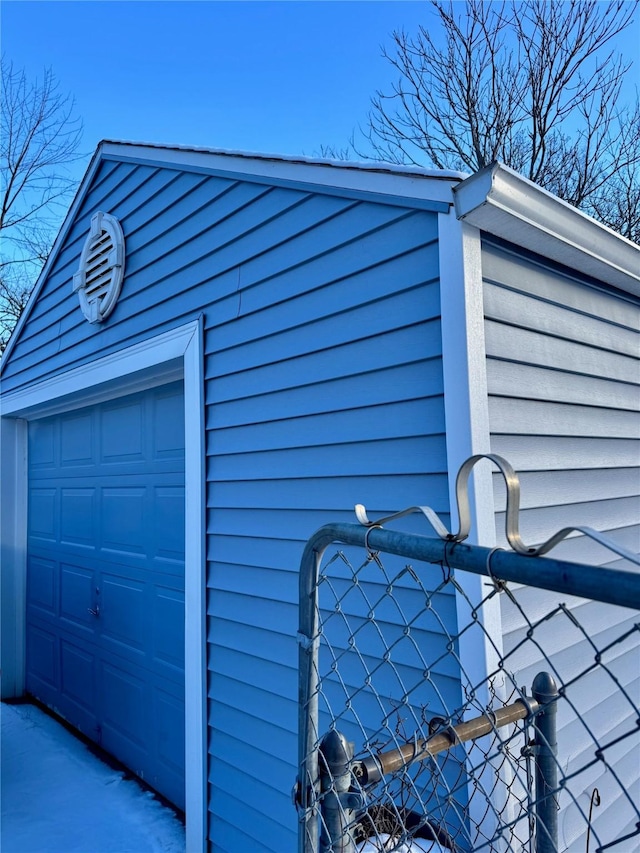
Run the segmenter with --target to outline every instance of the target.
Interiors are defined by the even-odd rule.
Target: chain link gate
[[[627,570],[594,567],[534,556],[541,551],[527,548],[518,535],[516,510],[511,512],[509,541],[519,541],[520,552],[466,545],[442,528],[437,538],[397,532],[369,522],[362,507],[357,511],[361,524],[326,525],[307,543],[300,569],[300,665],[299,776],[294,795],[300,819],[299,853],[340,853],[478,851],[549,853],[565,850],[587,853],[616,847],[620,853],[640,848],[640,672],[640,574]],[[493,665],[481,684],[467,668],[460,648],[468,641],[489,644]],[[493,637],[483,618],[484,608],[499,605],[503,623],[516,626],[507,639]],[[484,576],[481,597],[471,599],[453,572],[457,569]],[[591,608],[600,619],[616,615],[609,630],[593,629],[594,614],[580,607],[581,600],[612,605],[616,608]],[[598,816],[613,807],[617,814],[615,838]],[[463,482],[476,458],[471,459],[458,478]],[[612,546],[619,554],[637,563],[637,557]]]

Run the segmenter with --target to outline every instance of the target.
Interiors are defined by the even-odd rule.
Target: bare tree
[[[475,172],[497,159],[574,205],[578,206],[627,236],[638,240],[638,207],[640,155],[638,120],[640,109],[621,106],[621,86],[630,67],[614,50],[614,38],[631,24],[635,3],[588,0],[522,0],[518,2],[484,2],[467,0],[466,4],[431,2],[438,26],[421,27],[414,37],[401,30],[393,33],[393,49],[383,53],[400,75],[390,94],[376,93],[364,134],[375,157],[398,163],[424,165]]]
[[[58,83],[50,68],[45,70],[41,81],[29,82],[24,72],[15,70],[12,63],[3,57],[1,70],[0,145],[0,353],[4,350],[10,334],[25,306],[36,278],[46,259],[67,203],[77,183],[68,173],[67,167],[79,158],[78,150],[82,132],[82,123],[74,114],[74,101],[60,92]]]

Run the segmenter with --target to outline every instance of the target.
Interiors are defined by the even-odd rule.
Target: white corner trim
[[[456,531],[458,523],[455,487],[458,470],[464,461],[472,455],[490,452],[490,444],[484,323],[480,234],[478,229],[456,219],[453,213],[438,215],[444,398],[451,529]],[[493,586],[484,576],[456,570],[456,613],[459,633],[466,627],[458,642],[458,651],[464,685],[475,687],[476,707],[467,712],[467,719],[478,714],[477,707],[490,707],[495,700],[489,689],[488,676],[497,670],[502,650],[502,628],[499,597],[495,597],[478,607]],[[494,500],[490,465],[487,460],[474,468],[470,496],[472,524],[469,543],[495,547]],[[471,819],[491,832],[491,817],[485,814],[486,808],[470,797]],[[504,801],[496,788],[496,805],[502,808]],[[493,684],[499,698],[502,685]]]
[[[496,163],[469,177],[453,188],[454,203],[457,217],[480,229],[629,293],[640,296],[640,247],[502,164]]]
[[[207,849],[208,804],[207,800],[208,776],[206,621],[206,512],[205,423],[203,329],[201,319],[184,349],[185,461],[185,733],[185,751],[186,851],[202,853]],[[189,685],[193,685],[190,696]]]
[[[26,580],[27,508],[27,422],[20,419],[2,418],[0,422],[0,617],[2,661],[1,698],[10,698],[23,695],[25,687],[25,655],[26,651],[25,608],[15,607],[15,602],[26,601]]]
[[[490,444],[480,236],[478,229],[456,219],[452,214],[438,214],[444,398],[451,529],[457,529],[458,521],[455,489],[457,471],[470,455],[490,453]],[[474,684],[484,683],[487,673],[495,670],[502,639],[499,603],[497,597],[482,609],[483,632],[467,631],[461,641],[460,656],[467,675]],[[471,531],[468,543],[494,548],[496,542],[494,504],[491,465],[488,460],[474,467],[470,486]],[[487,579],[475,574],[458,572],[458,582],[473,605],[484,599]],[[457,594],[458,625],[468,622],[470,609],[465,597]],[[491,635],[493,643],[488,642],[487,633]]]
[[[451,526],[455,528],[458,522],[455,495],[455,475],[462,464],[470,455],[490,453],[490,443],[485,343],[480,235],[478,229],[458,220],[451,214],[438,214],[444,393],[448,466],[450,477]],[[474,499],[472,503],[472,528],[470,541],[489,547],[496,545],[490,468],[488,463],[474,469]]]
[[[3,440],[1,491],[3,549],[2,600],[3,636],[20,635],[12,647],[2,647],[2,667],[8,669],[18,694],[24,690],[24,634],[25,590],[27,543],[26,511],[27,477],[27,421],[42,416],[43,412],[60,411],[126,394],[139,388],[152,386],[179,376],[184,378],[185,435],[185,655],[186,849],[191,853],[203,853],[206,849],[207,802],[206,633],[204,430],[203,332],[200,319],[24,389],[5,395],[2,401]]]

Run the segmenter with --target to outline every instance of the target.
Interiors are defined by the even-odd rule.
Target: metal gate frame
[[[318,583],[322,557],[327,547],[333,544],[362,547],[368,551],[395,555],[486,576],[497,582],[511,582],[624,607],[640,610],[640,574],[617,569],[606,569],[606,584],[600,567],[567,562],[541,556],[567,535],[571,530],[560,531],[538,548],[527,548],[518,533],[519,485],[517,476],[507,461],[493,455],[471,457],[461,468],[456,482],[460,525],[458,534],[449,534],[430,507],[417,507],[374,522],[369,521],[363,506],[355,507],[360,524],[336,523],[324,525],[308,540],[301,559],[299,581],[299,701],[298,762],[299,774],[294,790],[294,800],[299,816],[298,853],[318,853],[318,849],[343,849],[319,838],[319,804],[322,798],[322,773],[318,765],[321,746],[318,728],[319,660],[320,637],[318,632],[319,622]],[[489,458],[499,467],[507,485],[506,533],[512,551],[466,544],[462,540],[468,536],[469,522],[467,487],[470,470],[481,458]],[[436,530],[438,538],[383,529],[381,523],[420,510]],[[587,528],[577,529],[637,564],[639,558],[610,543],[597,532]],[[557,851],[557,841],[546,831],[538,834],[536,852]],[[557,815],[549,816],[541,824],[557,831]],[[549,731],[549,741],[555,738]]]

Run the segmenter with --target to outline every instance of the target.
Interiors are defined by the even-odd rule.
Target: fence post
[[[353,744],[348,742],[344,735],[331,729],[323,738],[320,747],[321,817],[321,826],[320,849],[321,853],[357,853],[350,827],[354,817],[354,808],[360,798],[356,792],[350,792],[352,779],[351,768],[354,751]]]
[[[535,849],[536,853],[558,853],[558,807],[557,803],[558,777],[556,727],[558,689],[554,679],[549,672],[540,672],[535,677],[532,688],[533,697],[541,706],[534,719],[535,767],[535,800],[536,834]]]

